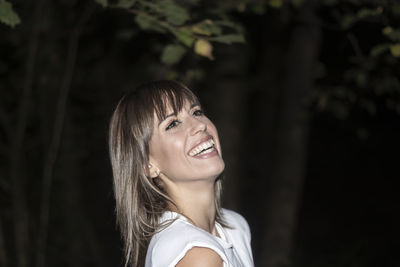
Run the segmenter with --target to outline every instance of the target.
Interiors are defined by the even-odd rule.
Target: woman
[[[224,168],[220,144],[216,128],[204,114],[197,98],[186,86],[174,81],[157,81],[141,86],[121,99],[112,117],[110,125],[110,153],[113,172],[117,219],[122,233],[125,249],[126,266],[164,267],[168,266],[187,267],[205,266],[210,267],[252,267],[253,263],[250,245],[250,232],[246,220],[235,212],[220,208],[221,180],[218,178]]]

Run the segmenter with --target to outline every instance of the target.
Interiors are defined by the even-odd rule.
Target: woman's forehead
[[[167,117],[171,115],[176,115],[184,109],[190,109],[194,107],[195,106],[200,106],[200,104],[197,99],[190,99],[187,97],[183,97],[180,99],[173,98],[173,99],[169,98],[165,96],[161,104],[155,106],[155,119],[157,119],[160,121],[164,120]]]

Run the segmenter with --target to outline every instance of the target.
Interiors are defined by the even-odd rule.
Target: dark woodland
[[[253,253],[256,266],[275,267],[399,267],[400,213],[396,181],[399,177],[400,125],[400,3],[388,0],[287,0],[231,0],[227,1],[181,0],[0,0],[0,267],[89,266],[123,266],[122,244],[115,220],[111,170],[108,154],[108,121],[120,96],[142,83],[160,79],[174,79],[184,82],[198,94],[208,116],[218,127],[225,162],[223,206],[238,211],[246,218],[251,228]]]

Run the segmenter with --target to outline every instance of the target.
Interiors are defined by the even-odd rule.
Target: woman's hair
[[[144,266],[145,257],[148,245],[152,236],[163,227],[159,225],[159,219],[164,211],[168,210],[168,202],[175,205],[162,187],[159,178],[151,178],[147,177],[149,161],[149,143],[152,136],[155,116],[161,121],[165,119],[168,106],[170,106],[176,114],[184,107],[186,100],[191,104],[199,104],[198,97],[184,85],[175,81],[157,81],[139,86],[136,90],[126,94],[119,102],[111,118],[109,134],[109,146],[113,175],[114,192],[116,201],[116,210],[117,222],[119,226],[124,244],[125,266]],[[223,224],[220,212],[221,181],[217,178],[215,190],[216,220]]]

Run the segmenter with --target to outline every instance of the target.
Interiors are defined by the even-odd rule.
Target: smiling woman
[[[125,266],[166,267],[164,266],[249,267],[253,266],[253,262],[250,244],[250,230],[244,218],[235,212],[220,208],[221,181],[219,177],[224,168],[220,144],[216,127],[204,114],[197,98],[186,86],[174,81],[158,81],[143,85],[122,97],[111,119],[109,147],[113,172],[117,217],[125,248]]]

